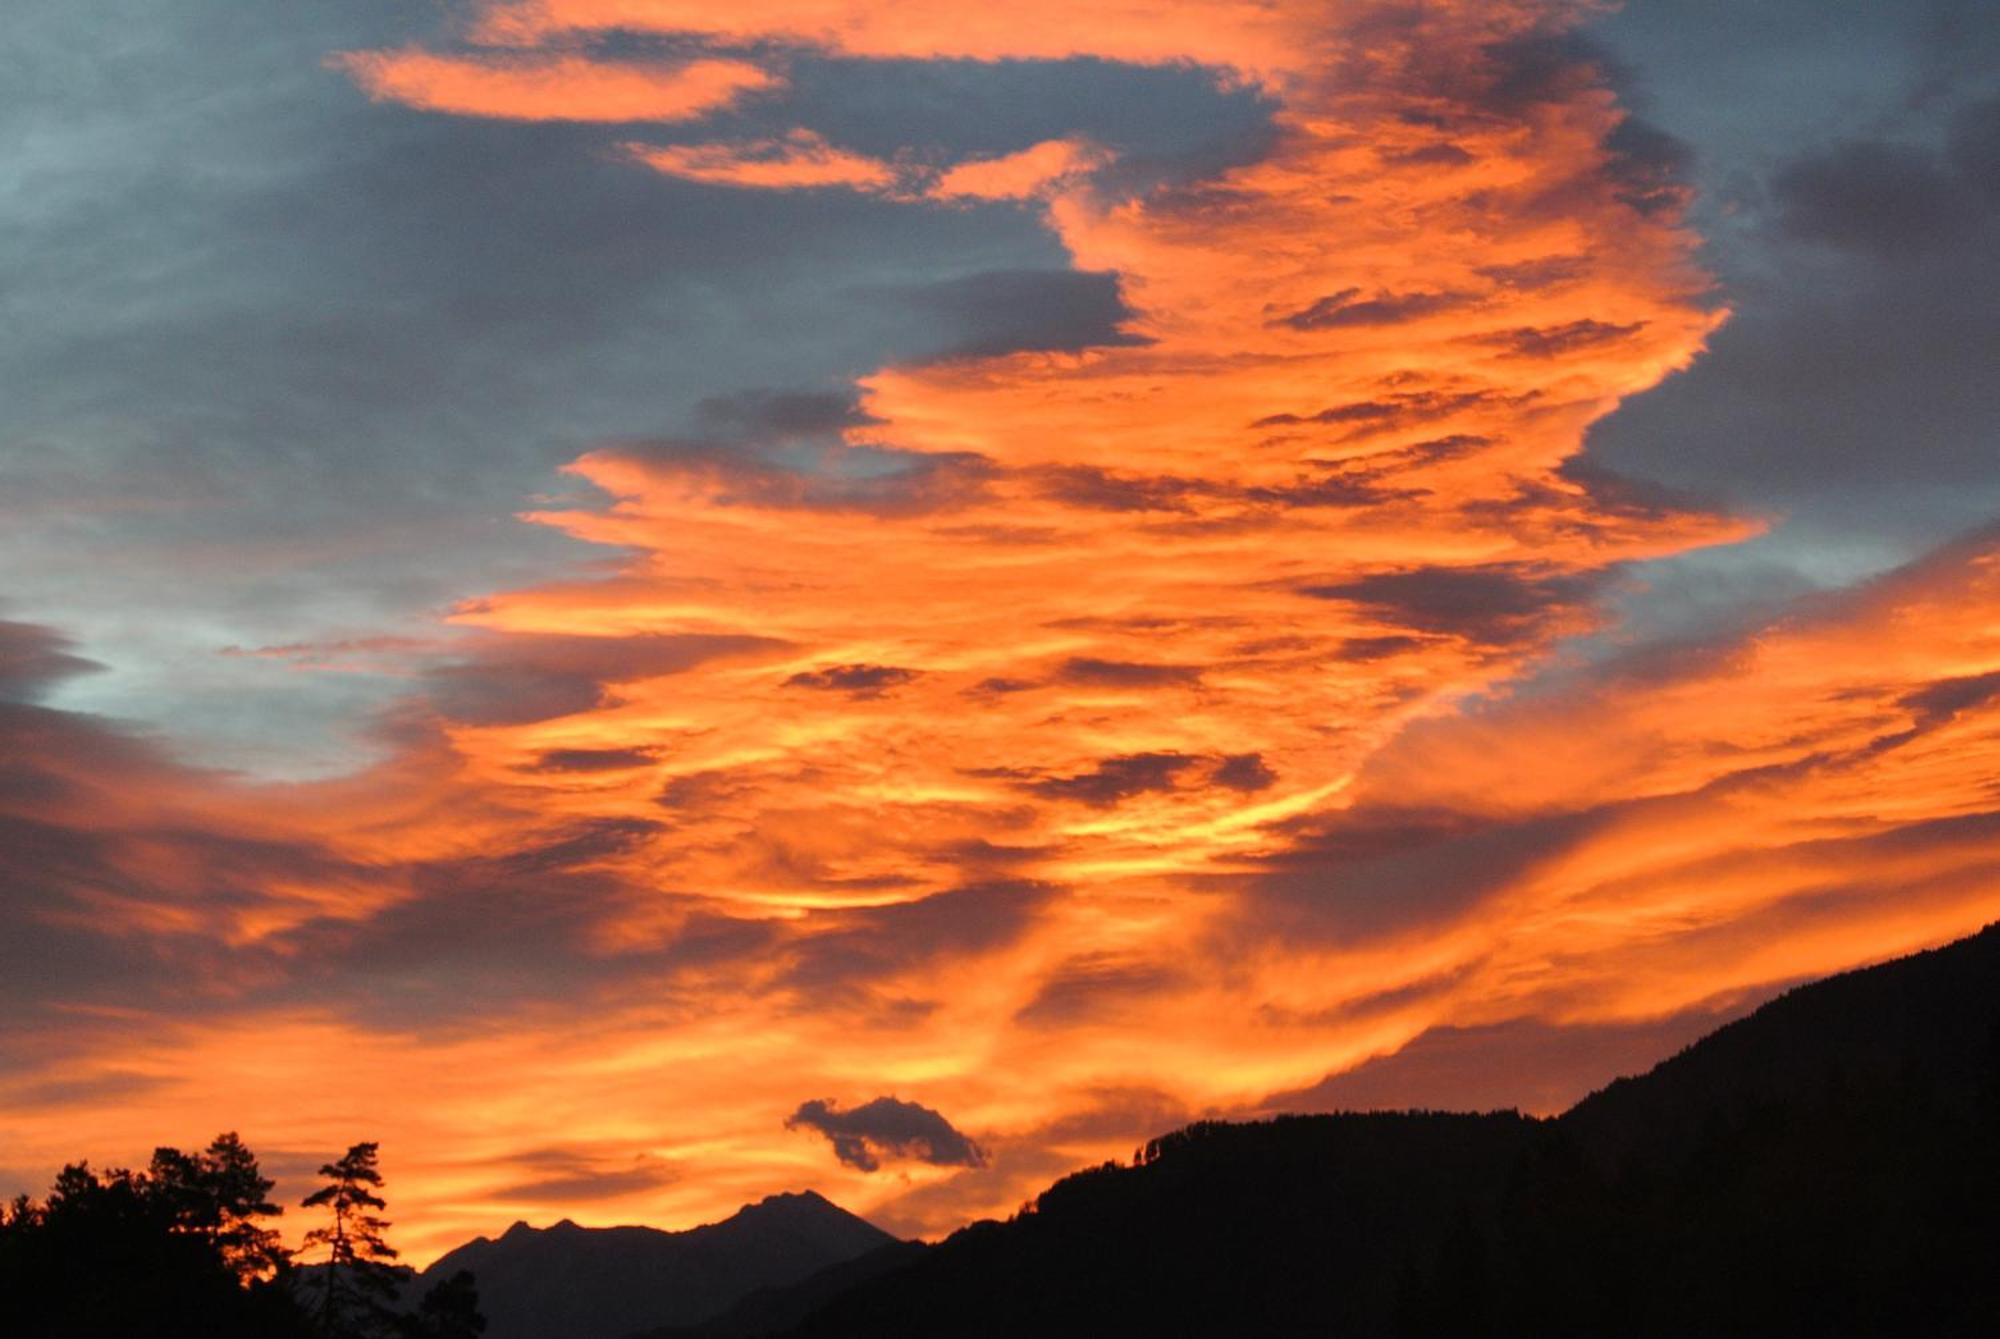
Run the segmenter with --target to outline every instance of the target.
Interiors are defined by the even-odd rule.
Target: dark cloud
[[[1174,790],[1178,778],[1199,761],[1195,756],[1168,752],[1150,752],[1102,759],[1088,771],[1067,776],[1041,777],[1023,782],[1023,788],[1047,797],[1075,801],[1096,807],[1110,807],[1140,794]]]
[[[1043,686],[1039,681],[999,676],[984,679],[967,691],[973,695],[1004,694],[1027,691]]]
[[[1592,431],[1591,456],[1623,473],[1723,495],[1738,507],[1782,514],[1793,523],[1766,547],[1809,565],[1821,551],[1838,560],[1873,550],[1892,563],[1992,514],[2000,504],[2000,478],[1991,469],[1991,424],[2000,418],[2000,382],[1989,374],[1993,348],[2000,347],[2000,311],[1985,295],[2000,287],[2000,204],[1956,156],[1940,157],[1929,147],[1870,140],[1811,150],[1772,173],[1768,208],[1753,212],[1720,258],[1741,271],[1729,293],[1736,312],[1695,367],[1627,405]],[[1989,103],[1961,109],[1954,125],[1974,138]],[[1771,557],[1752,549],[1742,557],[1767,562]]]
[[[1445,141],[1408,150],[1384,151],[1378,155],[1386,163],[1397,166],[1435,166],[1446,167],[1461,166],[1474,162],[1476,157],[1457,144]]]
[[[1072,657],[1062,662],[1055,672],[1063,682],[1087,686],[1140,688],[1195,684],[1200,681],[1201,671],[1197,666],[1158,663],[1117,661],[1087,657]]]
[[[1478,337],[1477,342],[1505,349],[1509,357],[1543,359],[1559,357],[1575,351],[1619,342],[1639,332],[1646,323],[1612,324],[1585,318],[1550,327],[1523,327]]]
[[[1626,71],[1600,39],[1582,30],[1549,28],[1532,31],[1490,45],[1484,50],[1487,79],[1474,95],[1477,107],[1493,115],[1515,120],[1536,106],[1569,103],[1583,91],[1618,82],[1630,82]]]
[[[1030,475],[1044,496],[1073,507],[1116,512],[1188,512],[1193,498],[1213,490],[1206,481],[1184,477],[1123,474],[1095,466],[1059,465],[1034,470]]]
[[[624,770],[648,766],[657,760],[657,752],[647,747],[589,749],[583,748],[554,749],[543,752],[527,770],[546,773],[588,773]]]
[[[1013,1015],[1016,1023],[1033,1027],[1064,1027],[1113,1013],[1124,1003],[1140,1000],[1185,985],[1185,974],[1174,968],[1098,953],[1068,959],[1041,981],[1033,998]]]
[[[1211,779],[1218,786],[1247,793],[1253,793],[1267,788],[1277,782],[1277,776],[1260,754],[1254,752],[1227,756],[1213,773]]]
[[[744,635],[668,634],[613,637],[517,634],[495,634],[476,639],[469,655],[424,671],[426,699],[445,716],[465,723],[483,725],[516,724],[573,714],[601,704],[607,685],[678,673],[719,658],[779,650],[782,643]]]
[[[695,407],[695,419],[706,440],[744,446],[839,438],[845,431],[874,423],[861,409],[854,391],[783,390],[762,388],[702,399]]]
[[[2000,672],[1940,681],[1906,697],[1902,703],[1919,716],[1919,729],[1947,722],[1960,713],[1981,706],[2000,696]]]
[[[1419,649],[1426,644],[1424,638],[1401,635],[1384,635],[1371,637],[1345,639],[1340,645],[1340,655],[1347,660],[1364,663],[1384,659]]]
[[[1435,927],[1452,923],[1507,887],[1529,869],[1599,828],[1605,814],[1555,814],[1502,824],[1444,812],[1410,812],[1366,806],[1301,829],[1288,848],[1270,854],[1252,886],[1252,919],[1243,928],[1252,938],[1301,938],[1359,942],[1421,925]]]
[[[1251,426],[1260,428],[1309,425],[1348,425],[1351,429],[1342,440],[1357,440],[1443,419],[1474,408],[1518,406],[1534,396],[1509,396],[1489,391],[1417,391],[1394,393],[1379,399],[1349,402],[1307,414],[1283,413],[1259,418]]]
[[[611,867],[663,831],[660,824],[624,818],[557,824],[524,815],[519,836],[476,854],[418,860],[350,859],[305,836],[270,836],[234,825],[227,801],[256,798],[224,776],[195,770],[97,717],[0,700],[0,1037],[8,1048],[65,1018],[56,1035],[75,1039],[93,1014],[188,1018],[278,1005],[316,1007],[405,1031],[470,1027],[534,1000],[593,998],[645,985],[654,998],[667,998],[679,970],[773,953],[776,927],[716,917],[703,900],[690,898],[671,937],[654,949],[606,957],[600,930],[642,898],[655,910],[673,906],[669,889],[636,889]],[[18,663],[42,664],[61,639],[15,626],[0,633]],[[619,665],[659,666],[651,647]],[[313,888],[328,904],[300,902],[300,888]],[[606,663],[595,647],[584,659],[601,670]]]
[[[73,654],[73,643],[53,630],[40,625],[0,620],[0,701],[34,701],[40,694],[66,678],[102,668],[94,662]]]
[[[785,679],[785,686],[792,687],[844,692],[857,697],[875,697],[920,678],[920,671],[899,667],[868,664],[849,664],[796,673]]]
[[[1171,752],[1152,752],[1103,758],[1085,771],[1067,774],[1052,774],[1026,769],[994,769],[977,774],[999,778],[1033,794],[1107,809],[1135,796],[1208,786],[1248,794],[1266,789],[1278,779],[1260,754],[1208,755]]]
[[[1371,297],[1364,297],[1360,288],[1348,288],[1319,299],[1303,310],[1280,318],[1274,323],[1302,331],[1312,331],[1395,324],[1418,319],[1462,306],[1468,301],[1467,295],[1451,292],[1391,294],[1379,291]]]
[[[538,999],[581,999],[616,991],[638,979],[664,979],[679,965],[768,951],[771,936],[756,926],[695,917],[661,950],[608,959],[596,944],[600,927],[634,902],[639,892],[601,863],[636,849],[660,831],[660,825],[633,819],[583,820],[524,839],[512,850],[417,862],[394,872],[407,894],[364,918],[317,918],[273,938],[268,951],[288,968],[269,987],[292,999],[313,999],[386,1027],[450,1028]],[[669,893],[652,889],[653,905],[665,906]]]
[[[1478,271],[1481,275],[1504,287],[1528,290],[1542,290],[1573,282],[1589,273],[1590,263],[1586,256],[1556,255],[1531,261],[1482,267]]]
[[[1395,466],[1389,461],[1344,466],[1319,477],[1302,476],[1293,484],[1281,487],[1259,486],[1247,490],[1245,497],[1253,502],[1287,508],[1340,507],[1366,507],[1423,496],[1423,490],[1394,487],[1382,481],[1395,472]]]
[[[1603,143],[1610,156],[1607,170],[1618,187],[1617,199],[1641,214],[1652,214],[1683,207],[1691,197],[1696,153],[1685,141],[1637,115],[1626,115]]]
[[[1090,466],[1064,466],[1041,468],[1032,473],[1044,496],[1077,507],[1103,511],[1189,513],[1196,498],[1212,498],[1256,507],[1365,507],[1417,495],[1413,490],[1393,488],[1383,481],[1401,468],[1439,458],[1450,452],[1412,448],[1369,461],[1347,463],[1316,476],[1302,474],[1292,485],[1239,488],[1184,477],[1122,474]],[[1453,448],[1485,439],[1461,436],[1426,445]],[[1286,415],[1265,420],[1260,426],[1303,421]]]
[[[986,1153],[935,1110],[893,1097],[879,1097],[844,1112],[831,1100],[808,1100],[785,1121],[786,1128],[815,1130],[826,1136],[842,1163],[868,1173],[879,1170],[883,1159],[915,1160],[938,1166],[977,1168],[986,1165]]]
[[[1988,298],[2000,285],[2000,91],[1994,83],[2000,28],[1992,6],[1966,0],[1917,0],[1889,7],[1856,0],[1772,0],[1752,6],[1713,0],[1655,0],[1626,7],[1600,29],[1637,71],[1647,118],[1694,143],[1695,222],[1709,243],[1703,256],[1733,314],[1701,359],[1593,428],[1590,453],[1624,473],[1722,496],[1734,508],[1781,522],[1769,539],[1685,564],[1692,578],[1726,580],[1730,562],[1758,570],[1788,569],[1803,586],[1847,581],[1905,560],[2000,510],[2000,477],[1992,469],[1991,425],[2000,418],[2000,384],[1987,371],[2000,344],[2000,310]]]
[[[1424,632],[1456,634],[1486,644],[1503,645],[1533,637],[1546,625],[1588,600],[1604,579],[1596,575],[1542,575],[1523,569],[1497,566],[1478,568],[1426,568],[1376,573],[1353,580],[1301,587],[1301,593],[1322,599],[1345,601],[1365,608],[1390,623]]]
[[[1948,153],[1951,166],[1967,184],[1989,196],[2000,196],[2000,95],[1964,106],[1954,115],[1948,134]]]
[[[603,448],[607,453],[645,465],[650,472],[702,493],[709,505],[808,511],[821,510],[910,515],[944,510],[977,500],[993,473],[991,463],[971,453],[927,453],[869,444],[852,444],[816,430],[739,437],[626,439]]]
[[[1961,233],[1978,215],[1965,184],[1930,149],[1873,141],[1852,141],[1784,165],[1770,180],[1779,226],[1792,237],[1883,256],[1941,245]]]
[[[1053,885],[1019,880],[998,879],[957,888],[911,901],[884,906],[813,913],[785,949],[790,961],[781,979],[814,1006],[865,990],[873,980],[909,970],[912,965],[944,957],[975,955],[1005,946],[1027,930],[1036,915],[1059,891]]]
[[[937,356],[945,358],[991,357],[1021,351],[1077,351],[1091,347],[1140,345],[1148,341],[1121,328],[1134,314],[1124,302],[1116,274],[1067,270],[1001,270],[983,272],[925,284],[884,289],[886,295],[941,326],[944,346]]]

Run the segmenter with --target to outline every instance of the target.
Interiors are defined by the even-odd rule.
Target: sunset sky
[[[901,1234],[938,1235],[1192,1118],[1355,1106],[1560,1108],[1797,981],[1958,937],[2000,917],[2000,22],[1986,0],[1064,0],[441,0],[19,1],[0,70],[0,1194],[40,1190],[64,1160],[116,1165],[237,1128],[295,1201],[311,1168],[360,1138],[381,1140],[397,1241],[415,1263],[517,1219],[692,1226],[766,1194],[809,1187]]]

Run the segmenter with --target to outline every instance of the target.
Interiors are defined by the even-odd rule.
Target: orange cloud
[[[343,53],[333,59],[371,98],[440,113],[515,120],[560,120],[590,122],[679,121],[695,119],[736,103],[747,94],[775,89],[782,80],[760,66],[733,59],[704,59],[673,65],[592,60],[573,55],[442,56],[414,48],[396,51]]]
[[[1048,140],[1004,157],[963,162],[945,171],[926,194],[947,199],[1003,200],[1031,198],[1043,194],[1055,184],[1103,165],[1109,158],[1100,148],[1079,140]]]
[[[1083,55],[1147,64],[1196,61],[1248,71],[1293,69],[1301,60],[1307,41],[1316,46],[1340,34],[1341,6],[1320,2],[1272,4],[1257,0],[1108,0],[1081,17],[1073,7],[1040,1],[1003,10],[971,10],[953,0],[912,0],[889,7],[846,0],[767,0],[724,9],[694,0],[503,0],[483,6],[471,34],[484,43],[529,45],[582,33],[614,30],[698,35],[727,46],[774,42],[805,44],[860,58],[1066,58]]]
[[[701,183],[734,187],[783,190],[840,187],[870,191],[888,190],[896,184],[897,174],[892,165],[833,146],[817,133],[800,128],[779,139],[746,143],[687,146],[628,146],[635,158],[663,174]]]

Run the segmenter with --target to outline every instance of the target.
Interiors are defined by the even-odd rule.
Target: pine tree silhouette
[[[304,1239],[307,1251],[324,1247],[328,1254],[321,1280],[321,1295],[317,1316],[322,1331],[333,1336],[366,1336],[389,1333],[398,1318],[394,1305],[400,1285],[391,1263],[398,1255],[382,1236],[390,1224],[376,1212],[386,1208],[386,1201],[376,1192],[385,1184],[378,1168],[379,1145],[373,1141],[354,1144],[339,1161],[323,1165],[318,1172],[328,1183],[302,1200],[302,1207],[329,1209],[332,1224],[309,1231]]]
[[[241,1283],[272,1279],[289,1266],[290,1258],[275,1229],[259,1226],[259,1219],[279,1216],[283,1211],[267,1198],[275,1183],[262,1175],[254,1155],[234,1131],[217,1136],[205,1150],[191,1155],[169,1147],[156,1148],[148,1172],[153,1194],[162,1199],[177,1231],[194,1233],[205,1239]]]

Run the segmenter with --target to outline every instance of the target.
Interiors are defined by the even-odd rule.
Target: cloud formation
[[[1027,205],[1074,272],[969,262],[964,278],[897,291],[957,330],[938,350],[829,386],[711,396],[680,422],[608,433],[524,519],[601,555],[570,580],[520,580],[457,602],[434,637],[275,646],[283,663],[375,665],[406,683],[375,768],[329,782],[267,788],[187,767],[125,729],[36,699],[81,662],[45,629],[0,627],[4,948],[16,1161],[50,1161],[177,1127],[271,1129],[288,1148],[328,1143],[331,1098],[361,1090],[426,1247],[488,1227],[522,1203],[694,1221],[797,1181],[802,1128],[831,1141],[828,1192],[914,1231],[1010,1208],[1052,1171],[1121,1154],[1164,1122],[1316,1090],[1334,1073],[1398,1074],[1423,1094],[1459,1038],[1568,1082],[1590,1037],[1667,1037],[1680,1020],[1789,980],[1953,936],[1991,917],[2000,880],[2000,810],[1985,766],[2000,727],[1997,536],[1983,529],[1864,589],[1788,610],[1746,634],[1577,660],[1574,638],[1612,632],[1606,598],[1646,563],[1746,540],[1761,523],[1617,477],[1583,456],[1592,427],[1698,358],[1725,318],[1698,263],[1676,144],[1628,117],[1571,4],[1126,3],[985,13],[950,4],[527,0],[475,6],[462,52],[348,58],[363,93],[515,137],[564,120],[562,151],[695,207],[754,185],[768,208],[904,205],[969,224],[989,204]],[[755,95],[780,117],[809,62],[865,79],[883,62],[1084,58],[1204,67],[1270,102],[1269,135],[1205,173],[1143,175],[1059,131],[945,157],[816,129],[628,131],[626,110],[664,121]],[[765,47],[801,52],[787,85],[675,80]],[[1794,225],[1832,247],[1874,243],[1809,221],[1846,197],[1810,171],[1796,179]],[[633,64],[649,35],[703,53],[667,68]],[[1971,183],[1984,123],[1969,119],[1951,169]],[[902,1093],[843,1108],[799,1092]],[[805,246],[808,214],[757,245]]]
[[[815,1129],[827,1138],[840,1162],[863,1172],[879,1171],[882,1158],[918,1160],[936,1166],[978,1168],[987,1161],[979,1146],[955,1129],[945,1117],[925,1106],[891,1097],[880,1097],[844,1111],[831,1101],[812,1099],[801,1104],[785,1123],[787,1129]]]
[[[440,113],[505,119],[598,122],[680,121],[699,118],[728,107],[747,94],[777,88],[782,81],[760,66],[737,60],[707,59],[670,66],[588,60],[574,55],[475,57],[448,57],[413,49],[393,52],[352,52],[333,58],[371,97]]]

